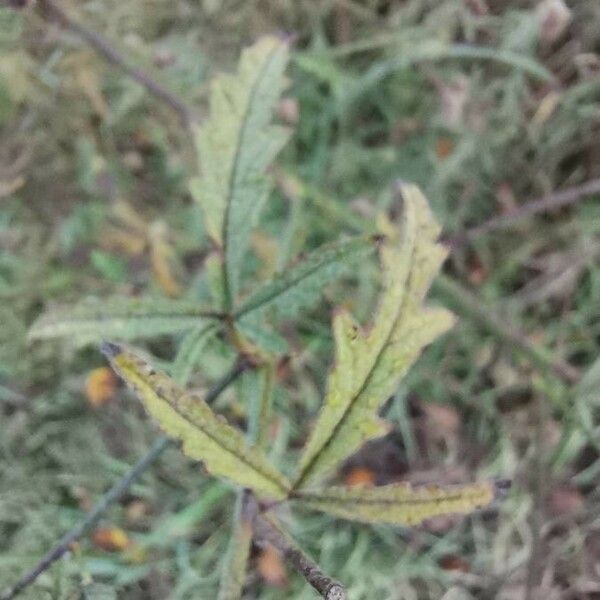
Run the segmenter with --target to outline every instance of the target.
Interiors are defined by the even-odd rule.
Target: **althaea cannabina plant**
[[[450,487],[430,486],[417,489],[403,483],[371,488],[330,486],[323,482],[334,469],[365,442],[386,432],[387,427],[377,414],[424,347],[450,328],[454,317],[445,309],[424,305],[425,296],[447,253],[436,241],[440,231],[421,192],[413,185],[402,185],[403,217],[398,228],[388,223],[382,236],[350,238],[318,249],[280,275],[250,293],[242,294],[242,272],[251,232],[271,188],[265,172],[290,135],[285,128],[271,123],[273,111],[282,91],[288,54],[286,43],[268,36],[243,53],[237,74],[216,76],[210,90],[210,117],[194,132],[200,160],[200,174],[191,181],[191,192],[203,211],[207,232],[218,250],[207,264],[218,305],[207,309],[189,301],[119,298],[84,303],[45,314],[32,328],[32,338],[67,336],[81,344],[108,338],[122,340],[185,332],[169,374],[154,369],[137,351],[114,342],[104,342],[101,347],[115,370],[132,389],[166,434],[180,441],[184,454],[203,463],[211,474],[227,479],[240,488],[237,515],[219,596],[220,600],[240,599],[252,536],[277,544],[324,598],[345,598],[342,586],[322,573],[281,530],[275,519],[276,507],[287,501],[344,518],[365,522],[415,525],[427,518],[446,513],[468,513],[492,503],[499,488],[492,482]],[[268,390],[258,397],[247,435],[227,423],[197,394],[184,389],[208,342],[224,330],[241,350],[251,354],[258,369],[268,377],[273,360],[260,334],[273,310],[288,317],[314,301],[323,285],[346,272],[349,265],[377,250],[380,257],[384,290],[369,330],[362,329],[347,311],[337,311],[333,324],[337,358],[328,378],[327,393],[315,424],[292,477],[284,475],[268,457],[267,426],[271,405]]]

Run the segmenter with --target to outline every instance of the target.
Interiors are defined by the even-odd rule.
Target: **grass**
[[[266,269],[275,268],[259,250],[277,243],[283,257],[291,257],[345,232],[368,228],[378,211],[396,208],[389,188],[398,177],[422,185],[449,237],[534,197],[597,177],[599,85],[597,75],[581,66],[586,55],[598,51],[600,16],[594,0],[585,0],[572,7],[572,22],[561,38],[548,45],[540,41],[536,11],[502,0],[481,16],[461,2],[270,3],[271,12],[258,3],[180,1],[152,12],[137,1],[89,0],[76,11],[81,20],[115,40],[136,61],[184,99],[201,107],[209,73],[232,66],[241,45],[265,31],[286,30],[299,34],[288,96],[297,100],[300,112],[293,140],[279,164],[278,191],[270,202],[255,248]],[[89,505],[150,447],[157,432],[120,390],[111,404],[93,410],[83,394],[86,375],[104,362],[95,348],[76,350],[60,343],[27,344],[26,330],[45,305],[145,288],[161,293],[164,285],[153,269],[142,239],[153,221],[165,221],[187,297],[200,300],[207,292],[202,264],[210,248],[186,189],[194,163],[191,145],[176,116],[117,71],[109,68],[75,36],[43,21],[34,9],[15,14],[2,8],[1,19],[10,19],[0,59],[0,588],[9,584],[85,513]],[[599,469],[597,376],[591,368],[600,353],[599,213],[594,196],[574,207],[524,220],[506,231],[493,231],[451,252],[445,274],[476,294],[483,312],[495,311],[533,345],[589,375],[582,385],[569,384],[524,357],[466,308],[453,332],[427,350],[388,408],[402,440],[375,463],[382,477],[389,475],[386,460],[405,463],[404,476],[456,477],[507,476],[516,480],[515,490],[498,511],[446,527],[442,522],[417,531],[366,528],[307,513],[288,521],[292,531],[326,571],[345,583],[352,599],[522,598],[541,581],[529,579],[531,551],[543,558],[541,592],[567,598],[598,595],[596,543],[600,532],[596,485]],[[24,594],[23,598],[76,598],[90,578],[126,598],[214,598],[235,493],[206,477],[172,448],[106,516],[102,525],[122,527],[134,544],[125,552],[108,552],[86,539]],[[277,384],[278,425],[271,447],[281,464],[290,465],[318,405],[333,350],[329,327],[332,305],[345,301],[367,322],[377,290],[373,267],[364,264],[342,287],[327,290],[327,301],[282,332],[292,353],[290,365]],[[300,579],[292,575],[287,589],[268,586],[254,569],[248,578],[248,599],[314,598]],[[231,358],[218,344],[208,354],[194,384],[205,387],[221,375]],[[244,414],[238,394],[231,392],[219,400],[219,408],[238,418]],[[173,349],[160,340],[148,348],[164,359]],[[462,560],[460,570],[449,569],[450,557]],[[146,509],[137,518],[132,507],[137,502]]]

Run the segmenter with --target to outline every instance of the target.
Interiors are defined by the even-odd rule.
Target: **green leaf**
[[[171,372],[173,377],[180,385],[185,386],[191,377],[194,369],[200,361],[204,349],[209,340],[217,332],[217,324],[208,322],[210,323],[204,323],[188,332],[183,338],[174,361]]]
[[[323,287],[334,279],[348,272],[350,266],[356,261],[369,255],[376,246],[374,237],[363,236],[340,241],[320,247],[295,265],[262,286],[245,300],[236,312],[236,317],[240,320],[249,313],[261,312],[271,308],[276,309],[279,314],[287,316],[295,316],[300,309],[312,305],[322,294]]]
[[[212,81],[210,93],[210,117],[195,132],[196,145],[200,160],[200,176],[190,182],[191,192],[204,211],[207,231],[217,245],[223,249],[224,259],[223,270],[225,294],[225,310],[229,310],[237,294],[241,264],[248,248],[249,236],[269,191],[269,183],[264,174],[266,169],[288,139],[289,133],[285,128],[271,125],[272,114],[284,84],[284,72],[288,58],[288,45],[274,36],[261,38],[254,46],[243,51],[237,74],[221,74]]]
[[[333,328],[336,345],[336,364],[329,377],[327,396],[313,432],[303,454],[295,487],[299,488],[332,469],[367,440],[385,433],[386,426],[377,416],[377,411],[394,391],[400,381],[426,345],[451,327],[454,318],[446,309],[423,307],[423,300],[446,255],[446,250],[436,242],[440,230],[433,218],[426,200],[417,187],[408,184],[400,189],[405,204],[400,244],[390,240],[380,246],[384,286],[382,298],[371,329],[362,331],[348,312],[340,311],[334,318]]]
[[[360,487],[331,487],[322,491],[297,493],[295,499],[304,506],[346,519],[370,523],[388,523],[397,525],[414,526],[422,523],[425,519],[448,514],[468,514],[491,504],[499,493],[506,489],[506,483],[486,482],[468,485],[442,486],[433,485],[414,488],[409,483],[401,483],[372,488]]]
[[[123,258],[113,254],[97,250],[93,250],[91,254],[90,260],[92,264],[100,273],[105,278],[116,283],[121,283],[126,281],[128,275],[127,270],[127,264]]]
[[[218,600],[240,600],[246,576],[247,566],[253,534],[253,514],[251,510],[251,505],[247,500],[248,491],[244,490],[239,493],[234,518],[234,525],[223,567],[219,591]]]
[[[274,355],[280,355],[289,353],[290,349],[287,340],[283,337],[269,324],[265,320],[259,313],[250,313],[244,318],[235,322],[235,329],[245,338],[251,343],[259,348],[264,352]]]
[[[76,345],[84,345],[91,342],[97,342],[108,337],[120,339],[130,339],[154,337],[158,335],[178,332],[204,324],[211,314],[201,309],[194,303],[163,299],[143,298],[112,297],[107,299],[90,299],[73,306],[68,306],[54,309],[42,315],[32,326],[29,333],[30,339],[44,339],[58,337],[69,337]]]
[[[263,452],[248,445],[240,431],[227,424],[225,420],[214,413],[202,398],[181,388],[166,374],[155,370],[144,360],[131,351],[111,343],[103,343],[101,349],[110,361],[113,368],[133,390],[166,434],[181,441],[184,454],[194,459],[203,461],[206,467],[212,474],[225,477],[242,486],[274,499],[284,499],[287,495],[289,485],[285,478],[268,460]]]
[[[276,376],[276,365],[272,363],[247,373],[240,379],[240,388],[248,384],[246,389],[240,389],[240,398],[243,399],[248,411],[248,437],[251,442],[264,450],[268,448],[270,422],[273,399],[273,392]]]

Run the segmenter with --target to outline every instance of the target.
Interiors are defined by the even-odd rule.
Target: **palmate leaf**
[[[133,390],[166,434],[181,441],[183,452],[191,458],[203,461],[206,467],[212,474],[228,478],[238,485],[252,489],[257,493],[275,499],[282,499],[287,496],[289,485],[285,478],[268,460],[263,452],[248,445],[240,431],[232,427],[212,411],[202,398],[183,389],[166,374],[156,371],[144,360],[131,351],[115,344],[104,342],[100,349],[109,359],[113,368]]]
[[[32,326],[29,333],[30,339],[44,339],[58,337],[68,337],[77,345],[84,345],[91,342],[98,342],[109,337],[124,340],[153,337],[161,334],[176,333],[208,322],[211,314],[191,302],[175,301],[171,299],[113,297],[105,299],[89,299],[73,306],[63,307],[51,310],[42,315]]]
[[[401,190],[404,201],[404,212],[399,243],[388,241],[382,244],[381,253],[384,292],[370,332],[363,332],[347,312],[342,311],[335,315],[333,326],[336,348],[336,364],[329,377],[327,396],[312,434],[302,456],[295,488],[302,488],[318,477],[323,475],[356,450],[364,441],[385,433],[385,426],[377,416],[378,409],[393,392],[399,381],[419,355],[423,347],[451,327],[454,317],[445,309],[423,307],[423,301],[431,283],[446,255],[446,250],[435,242],[440,231],[423,196],[416,186],[406,185]]]
[[[282,127],[271,125],[272,113],[284,85],[284,72],[288,58],[287,43],[268,35],[243,52],[237,73],[219,75],[212,81],[210,91],[210,117],[195,132],[196,144],[201,163],[199,176],[190,182],[191,193],[203,208],[207,231],[215,243],[222,248],[224,257],[223,268],[225,295],[225,310],[229,310],[237,294],[241,263],[248,248],[250,234],[269,190],[269,184],[264,172],[288,139],[289,131]]]
[[[466,485],[444,486],[431,485],[414,488],[408,483],[393,484],[375,488],[359,487],[331,487],[322,491],[297,493],[296,498],[304,506],[346,519],[370,523],[387,523],[408,526],[415,526],[432,517],[449,514],[467,514],[490,505],[498,495],[506,489],[504,482],[485,482]]]

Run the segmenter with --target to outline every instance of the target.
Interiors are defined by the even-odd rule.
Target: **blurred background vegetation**
[[[492,476],[513,477],[514,490],[498,510],[460,521],[441,518],[413,531],[350,524],[315,514],[288,515],[288,526],[324,569],[345,583],[352,599],[600,598],[600,268],[600,4],[595,0],[174,0],[63,0],[60,6],[77,21],[106,37],[122,56],[203,115],[207,82],[215,72],[232,69],[242,48],[264,33],[291,33],[295,40],[288,90],[278,117],[296,131],[273,171],[277,187],[253,241],[253,259],[264,277],[284,268],[296,256],[344,233],[372,229],[378,212],[398,209],[390,190],[397,178],[419,183],[430,200],[452,249],[434,296],[460,314],[457,327],[427,351],[385,410],[396,429],[351,460],[339,475],[349,483],[376,483],[398,479],[460,481]],[[103,58],[71,28],[53,18],[46,2],[3,1],[0,11],[0,590],[38,560],[149,447],[157,432],[108,372],[96,348],[75,349],[65,342],[27,342],[28,327],[45,308],[91,296],[149,293],[203,301],[208,292],[204,263],[212,251],[187,185],[197,166],[189,134],[177,113]],[[22,595],[32,599],[93,597],[143,599],[215,598],[220,565],[228,539],[234,493],[172,449],[106,514],[101,526]],[[376,267],[365,263],[346,281],[327,290],[324,302],[292,323],[281,322],[272,343],[282,349],[271,448],[280,463],[291,466],[319,405],[333,350],[329,326],[332,307],[343,302],[367,322],[377,292]],[[312,598],[314,593],[272,553],[253,550],[247,598]],[[214,342],[192,384],[204,389],[225,371],[233,356],[225,343]],[[574,200],[556,211],[519,212],[527,202],[567,188]],[[219,399],[217,409],[244,423],[244,381]],[[169,338],[146,345],[157,357],[169,360],[176,341]],[[513,220],[466,237],[464,232],[490,219],[517,215]]]

